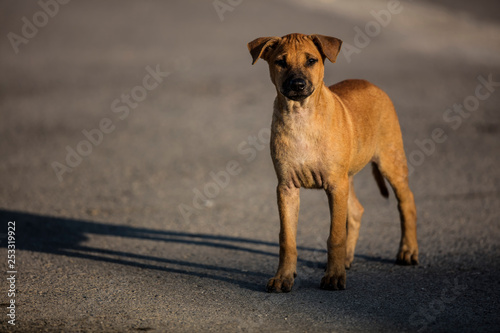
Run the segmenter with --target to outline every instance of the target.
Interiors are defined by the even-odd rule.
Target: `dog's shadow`
[[[15,211],[0,210],[0,221],[16,221],[16,248],[18,249],[93,260],[173,273],[195,276],[231,283],[253,291],[264,291],[263,282],[273,273],[267,272],[258,272],[214,265],[167,258],[162,256],[153,256],[136,253],[110,249],[111,245],[107,243],[105,248],[90,247],[83,244],[89,239],[88,234],[175,243],[180,243],[198,247],[211,247],[220,249],[240,251],[255,254],[275,257],[277,265],[279,244],[277,243],[239,237],[172,231],[167,231],[101,223],[33,214]],[[324,267],[324,263],[313,260],[299,259],[300,264],[312,268]],[[303,247],[297,247],[301,251],[308,251],[326,254],[326,250]],[[358,256],[365,260],[371,261],[390,262],[384,259]],[[0,247],[7,247],[5,233],[0,241]],[[261,250],[269,247],[269,250]]]

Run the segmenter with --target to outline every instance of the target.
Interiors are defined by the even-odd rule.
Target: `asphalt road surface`
[[[16,332],[214,331],[219,332],[402,332],[484,332],[500,330],[500,56],[499,1],[331,1],[237,0],[197,1],[58,1],[24,2],[11,0],[0,3],[0,243],[1,249],[0,330]],[[343,39],[344,48],[335,64],[326,64],[325,79],[329,84],[348,78],[365,78],[383,88],[392,98],[398,112],[411,169],[410,184],[417,198],[420,266],[404,267],[393,265],[401,234],[394,194],[387,200],[381,197],[369,170],[363,170],[355,179],[356,192],[365,210],[353,268],[347,272],[347,290],[332,292],[318,289],[325,265],[328,218],[326,195],[321,191],[302,190],[297,242],[299,247],[298,277],[291,294],[267,294],[264,286],[277,267],[279,221],[275,196],[276,180],[268,149],[270,119],[275,92],[264,60],[252,66],[246,43],[260,36],[280,36],[293,32],[328,34]]]

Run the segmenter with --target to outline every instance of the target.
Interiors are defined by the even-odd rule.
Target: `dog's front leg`
[[[280,184],[277,188],[277,195],[280,220],[280,230],[279,241],[280,245],[279,256],[279,266],[276,275],[268,281],[267,288],[267,292],[287,292],[291,291],[296,273],[297,256],[296,241],[296,237],[300,200],[300,189],[298,188]]]
[[[347,207],[349,188],[349,183],[347,175],[336,182],[331,186],[327,186],[326,190],[329,202],[331,221],[330,233],[327,241],[328,257],[326,272],[321,281],[321,288],[331,290],[340,290],[345,289],[346,285],[345,259],[346,255],[346,227]]]

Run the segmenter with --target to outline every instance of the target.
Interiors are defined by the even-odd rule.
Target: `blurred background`
[[[0,2],[0,151],[0,246],[6,247],[7,221],[17,221],[18,303],[16,328],[2,321],[2,329],[25,331],[47,329],[54,331],[214,330],[231,331],[426,331],[493,331],[498,328],[499,291],[500,117],[500,4],[496,1],[378,1],[316,0],[112,1],[46,0],[27,2],[9,0]],[[395,198],[382,199],[368,169],[355,178],[356,191],[365,211],[353,269],[348,272],[347,291],[333,294],[318,289],[326,258],[328,212],[326,196],[320,191],[302,191],[298,238],[299,252],[298,279],[291,295],[264,294],[264,285],[277,267],[279,221],[275,198],[276,179],[269,154],[269,129],[275,90],[269,79],[267,63],[261,60],[252,66],[246,43],[260,36],[280,36],[294,32],[334,36],[345,41],[336,64],[326,63],[325,80],[328,85],[349,78],[365,78],[384,89],[393,100],[400,118],[419,217],[420,267],[393,266],[401,232]],[[10,301],[5,293],[0,294],[3,306]]]

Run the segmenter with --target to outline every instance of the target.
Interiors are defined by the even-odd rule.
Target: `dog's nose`
[[[305,80],[300,78],[295,78],[290,81],[290,86],[291,90],[296,91],[301,91],[305,89],[306,84]]]

